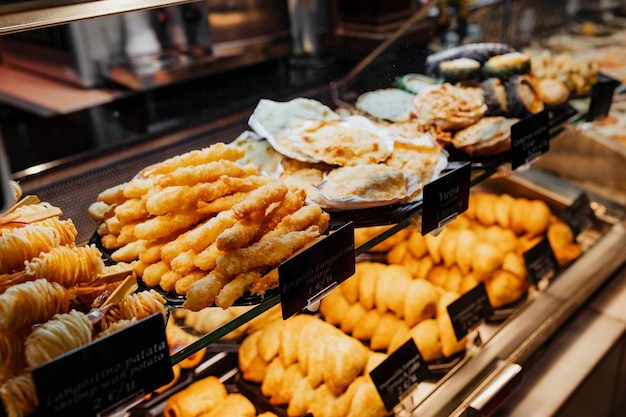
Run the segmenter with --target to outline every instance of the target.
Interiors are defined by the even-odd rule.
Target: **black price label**
[[[539,282],[545,279],[551,279],[556,273],[558,266],[556,258],[547,238],[545,238],[532,248],[524,253],[523,256],[527,271],[527,276],[530,283],[537,286]]]
[[[595,217],[588,194],[582,192],[572,204],[564,209],[563,213],[564,219],[572,229],[575,235],[577,235],[594,221]]]
[[[75,415],[86,416],[96,416],[98,412],[134,394],[151,391],[170,382],[173,378],[172,364],[165,334],[165,326],[162,314],[155,314],[132,325],[66,354],[33,370],[33,377],[39,401],[38,415],[50,417]]]
[[[621,83],[617,80],[602,74],[600,74],[598,81],[593,87],[591,92],[590,103],[586,118],[587,121],[593,121],[608,116],[612,102],[615,90]]]
[[[458,341],[469,333],[469,331],[478,325],[493,314],[493,309],[488,298],[484,282],[480,282],[476,287],[461,296],[447,307],[455,333]]]
[[[420,382],[425,380],[431,377],[430,372],[419,351],[413,339],[412,338],[392,353],[378,366],[369,373],[385,406],[387,411],[391,411],[400,401],[409,392]]]
[[[280,265],[278,269],[279,275],[279,285],[281,296],[282,313],[284,320],[301,311],[316,301],[333,288],[354,274],[355,270],[355,257],[354,228],[352,223],[348,223],[321,241],[313,245]]]
[[[425,235],[438,228],[444,225],[446,221],[467,210],[468,206],[470,187],[471,166],[470,162],[464,162],[457,168],[449,172],[443,176],[425,185],[423,193],[422,227],[421,234]]]
[[[531,162],[549,150],[550,133],[549,130],[549,116],[548,109],[523,119],[511,126],[511,164],[513,170]]]

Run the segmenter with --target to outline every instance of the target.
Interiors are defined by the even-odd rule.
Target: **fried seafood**
[[[37,257],[26,263],[26,274],[32,279],[46,278],[49,281],[56,282],[66,287],[70,287],[94,281],[103,272],[105,267],[100,250],[92,244],[88,246],[62,246],[52,249],[50,252],[42,253]]]
[[[33,224],[26,225],[25,227],[12,229],[0,236],[0,273],[6,274],[18,270],[24,269],[24,262],[32,259],[37,256],[42,252],[48,252],[52,249],[61,245],[72,244],[77,234],[74,224],[70,220],[58,221],[57,227],[45,225]]]
[[[145,177],[149,177],[159,174],[168,174],[181,167],[196,166],[215,161],[224,160],[222,159],[235,161],[243,157],[245,152],[238,148],[228,146],[222,143],[216,143],[209,147],[198,150],[191,151],[181,155],[178,155],[151,166],[147,167],[139,173]]]
[[[56,314],[68,312],[70,301],[73,296],[71,291],[56,283],[50,282],[45,279],[37,279],[37,280],[11,286],[7,291],[0,295],[0,331],[16,330],[37,323],[41,323],[50,319]]]
[[[126,296],[116,305],[110,308],[102,319],[101,324],[102,328],[106,329],[116,322],[123,320],[135,319],[139,320],[147,317],[155,313],[161,313],[165,318],[167,311],[165,304],[165,300],[162,295],[153,290],[137,292]]]
[[[319,230],[315,225],[305,230],[289,232],[283,235],[270,238],[253,244],[247,247],[225,254],[217,259],[217,268],[226,272],[232,275],[236,275],[250,270],[256,268],[264,266],[270,267],[275,266],[289,258],[295,252],[314,240],[320,235]]]
[[[243,168],[234,162],[229,160],[217,160],[197,166],[182,166],[168,175],[159,176],[154,183],[159,187],[178,186],[189,186],[200,183],[208,183],[218,180],[221,176],[241,177],[245,176],[246,172]]]
[[[39,326],[26,338],[25,345],[25,355],[28,366],[32,369],[41,365],[63,354],[88,343],[92,340],[92,335],[93,327],[87,316],[83,313],[72,309],[71,313],[57,314],[51,319]]]
[[[9,417],[19,417],[29,415],[35,412],[38,406],[38,398],[36,393],[32,375],[29,371],[24,371],[23,373],[6,381],[0,388],[0,397],[4,404]]]

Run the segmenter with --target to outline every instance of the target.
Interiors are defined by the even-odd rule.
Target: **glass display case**
[[[574,233],[572,242],[581,252],[564,262],[545,258],[546,250],[532,258],[528,244],[523,267],[535,274],[526,280],[524,293],[470,323],[458,353],[426,364],[431,374],[397,395],[395,406],[385,410],[396,415],[445,416],[489,415],[519,383],[525,368],[553,335],[623,266],[626,256],[625,203],[617,196],[568,173],[574,136],[582,134],[589,98],[582,96],[583,104],[565,103],[518,119],[533,121],[522,133],[547,140],[550,149],[527,155],[518,163],[512,150],[476,158],[446,142],[444,146],[447,163],[440,177],[447,178],[467,167],[468,177],[455,178],[451,189],[458,190],[460,181],[469,182],[467,200],[460,199],[461,207],[438,219],[435,229],[424,230],[425,218],[432,215],[425,196],[412,201],[365,209],[329,210],[329,231],[317,243],[328,252],[331,238],[354,228],[354,263],[391,264],[392,252],[375,250],[395,239],[446,236],[446,230],[472,217],[478,220],[475,195],[506,196],[519,201],[542,201],[550,211],[549,218],[567,219]],[[97,245],[107,257],[112,253],[103,248],[97,225],[87,212],[102,191],[127,182],[162,161],[222,143],[231,143],[253,128],[250,117],[261,99],[284,101],[303,96],[328,106],[340,114],[362,116],[366,113],[357,101],[364,93],[392,89],[416,96],[418,91],[407,91],[406,76],[426,75],[432,54],[442,45],[439,33],[415,40],[416,25],[424,31],[424,21],[434,22],[433,12],[439,2],[428,2],[408,17],[398,29],[357,64],[327,60],[332,69],[315,69],[319,61],[311,60],[311,68],[293,68],[263,64],[259,69],[289,72],[275,89],[275,76],[233,71],[211,79],[230,88],[236,83],[248,82],[231,105],[228,93],[220,92],[205,116],[179,114],[166,103],[182,91],[192,104],[204,102],[206,85],[195,99],[193,93],[199,84],[179,84],[132,98],[120,107],[113,106],[99,116],[130,110],[137,103],[155,105],[146,122],[130,135],[133,141],[124,141],[88,157],[74,155],[68,164],[55,160],[59,167],[39,175],[29,168],[14,174],[26,192],[63,209],[64,215],[72,218],[79,232],[77,242]],[[172,387],[159,392],[152,387],[136,387],[135,392],[106,410],[93,410],[95,415],[162,416],[170,396],[207,376],[218,376],[232,392],[243,393],[251,399],[259,413],[265,409],[279,415],[288,415],[287,404],[274,405],[262,391],[262,383],[246,381],[240,369],[240,349],[263,317],[273,315],[274,320],[287,321],[280,290],[241,304],[248,304],[235,316],[230,316],[213,329],[189,330],[194,338],[170,354],[173,367],[200,355],[201,360]],[[110,3],[106,1],[64,5],[59,9],[19,9],[0,18],[0,24],[6,33],[148,7],[162,7],[173,2],[135,5]],[[328,318],[327,309],[343,305],[335,297],[351,282],[363,279],[356,275],[342,278],[320,293],[300,315]],[[185,326],[181,301],[166,299],[170,320]],[[295,83],[290,78],[309,74],[316,71],[313,82]],[[533,221],[528,207],[521,214],[521,230]],[[488,6],[504,12],[511,2],[488,2]],[[267,89],[249,87],[261,78],[269,79]],[[385,275],[385,287],[395,287],[395,275]],[[476,51],[475,47],[495,47],[485,42],[467,46],[465,51]],[[467,17],[482,23],[480,7]],[[600,146],[607,155],[614,156],[612,146]],[[355,238],[367,229],[374,231],[361,240]],[[623,182],[613,170],[616,187]],[[365,338],[365,346],[372,347],[373,339]],[[389,358],[388,349],[379,350]],[[223,310],[215,305],[207,309]]]

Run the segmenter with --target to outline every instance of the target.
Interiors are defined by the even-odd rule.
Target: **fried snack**
[[[317,417],[323,417],[344,416],[348,411],[353,391],[350,391],[337,396],[332,393],[326,385],[321,385],[315,389],[314,393],[309,406],[308,413]]]
[[[409,330],[409,335],[414,340],[423,359],[428,362],[440,359],[443,355],[442,346],[439,334],[439,326],[436,319],[427,319],[422,321]]]
[[[137,319],[133,318],[131,319],[124,319],[116,321],[112,323],[105,329],[99,332],[95,337],[95,339],[104,337],[115,332],[125,328],[136,323]]]
[[[19,375],[10,379],[0,386],[0,398],[1,398],[9,417],[19,417],[33,414],[36,410],[38,406],[38,399],[33,380],[30,371],[25,371]]]
[[[331,392],[337,396],[344,392],[348,386],[357,376],[361,374],[368,360],[368,350],[362,343],[355,339],[342,334],[333,332],[324,346],[324,382]]]
[[[285,216],[275,228],[264,235],[261,240],[264,240],[279,236],[294,231],[303,230],[313,225],[318,227],[319,230],[326,230],[328,227],[330,215],[322,210],[318,205],[305,205],[292,214]]]
[[[183,308],[193,311],[198,311],[212,304],[223,286],[227,284],[231,279],[232,275],[224,273],[218,270],[212,270],[206,277],[202,278],[190,285],[187,292],[187,297],[183,304]]]
[[[297,251],[321,235],[318,227],[312,226],[305,230],[301,231],[293,231],[281,236],[274,237],[263,241],[257,242],[247,247],[225,254],[217,259],[217,268],[231,275],[236,275],[250,270],[256,268],[266,266],[268,267],[275,266],[287,259]]]
[[[64,314],[56,314],[52,319],[47,321],[40,326],[34,329],[32,333],[26,338],[25,345],[25,356],[28,366],[32,369],[41,365],[69,351],[91,342],[93,327],[87,316],[84,313],[74,310]]]
[[[197,207],[197,212],[208,215],[216,214],[224,211],[229,210],[236,204],[241,202],[248,196],[249,192],[236,192],[236,193],[217,198],[209,202],[199,201]]]
[[[272,397],[272,395],[280,389],[281,382],[283,379],[285,373],[285,369],[280,359],[276,357],[269,362],[266,371],[265,378],[264,378],[260,388],[263,395],[268,397]]]
[[[102,329],[106,329],[115,322],[134,318],[138,320],[149,316],[155,313],[160,313],[165,317],[167,313],[167,309],[165,305],[165,300],[162,295],[153,290],[142,291],[125,296],[117,305],[111,307],[106,313],[101,322]]]
[[[389,414],[386,410],[381,398],[374,384],[369,376],[361,376],[356,379],[351,388],[354,391],[348,412],[345,417],[383,417]]]
[[[426,319],[435,317],[437,310],[437,304],[439,301],[439,293],[434,285],[425,280],[416,279],[411,282],[408,289],[404,306],[404,319],[409,327],[412,327],[421,321]]]
[[[168,320],[166,327],[166,336],[169,350],[171,353],[175,353],[197,341],[198,337],[189,333],[183,329],[172,320]],[[192,369],[199,365],[204,358],[206,352],[206,348],[203,348],[192,354],[177,364],[183,369]]]
[[[270,207],[264,221],[259,234],[262,236],[275,228],[285,216],[287,216],[293,213],[299,209],[304,205],[306,197],[306,191],[299,189],[289,189],[284,198],[281,202],[277,203],[274,207]]]
[[[254,382],[261,383],[265,377],[267,364],[258,354],[258,350],[257,346],[262,330],[258,330],[248,335],[242,342],[238,351],[238,358],[239,368],[245,380]]]
[[[249,245],[260,232],[264,218],[264,208],[250,213],[230,227],[222,232],[216,239],[216,246],[219,251],[232,251]]]
[[[447,292],[441,295],[437,308],[437,319],[442,349],[443,357],[449,357],[456,353],[464,350],[466,345],[466,336],[460,340],[457,339],[452,323],[446,307],[460,297],[458,293]]]
[[[158,176],[155,181],[155,185],[160,187],[179,186],[191,186],[200,183],[204,183],[213,182],[223,176],[240,177],[244,176],[246,172],[243,168],[231,160],[227,160],[223,159],[209,162],[200,165],[182,166],[167,175]]]
[[[333,290],[321,300],[319,309],[321,314],[326,322],[334,325],[338,325],[342,322],[351,306],[340,290]]]
[[[229,282],[222,287],[215,299],[215,304],[223,309],[231,307],[237,299],[244,295],[245,292],[249,290],[253,283],[263,275],[260,270],[251,270],[237,275]]]
[[[272,392],[270,398],[270,403],[277,405],[288,405],[295,393],[295,391],[300,382],[306,378],[301,374],[299,366],[295,363],[284,369],[283,377],[276,391]],[[281,361],[278,359],[274,359],[276,360]]]
[[[46,278],[49,281],[56,282],[68,288],[73,286],[93,282],[104,270],[104,262],[100,250],[94,245],[86,246],[61,246],[54,248],[48,252],[43,252],[37,257],[26,263],[26,273],[32,279]]]
[[[0,236],[0,251],[3,255],[0,259],[0,274],[7,274],[24,268],[24,261],[28,261],[43,252],[47,252],[56,247],[61,245],[60,235],[55,228],[47,226],[31,225],[27,225],[26,227],[12,230],[8,233],[5,233]]]
[[[133,199],[129,199],[118,205],[113,209],[116,217],[123,223],[128,223],[145,218],[148,214],[148,211],[146,207],[146,200],[142,198],[135,198]]]
[[[194,270],[184,275],[179,279],[175,282],[174,289],[175,292],[180,295],[186,295],[190,286],[195,282],[201,279],[207,275],[205,271],[198,270]]]
[[[392,313],[386,313],[381,316],[377,326],[374,331],[370,339],[370,349],[377,351],[386,351],[394,335],[403,324],[403,321]]]
[[[524,279],[519,277],[515,274],[503,269],[495,272],[485,281],[486,290],[490,303],[493,308],[498,308],[515,301],[521,298],[526,292],[530,284]]]
[[[241,202],[233,206],[232,210],[236,218],[240,219],[248,216],[255,212],[263,211],[264,212],[272,203],[280,201],[284,198],[288,190],[284,183],[277,181],[272,181],[265,184],[254,190]]]
[[[168,174],[181,167],[194,166],[200,165],[215,161],[224,160],[236,161],[244,156],[245,152],[241,149],[221,143],[216,143],[208,147],[198,150],[191,151],[181,155],[178,155],[151,166],[145,168],[139,173],[145,177],[149,177],[161,174]]]
[[[356,302],[350,305],[344,316],[339,324],[341,330],[347,334],[352,334],[356,326],[364,317],[367,311],[363,305],[358,302]],[[320,305],[323,305],[326,298],[325,297]],[[326,318],[324,312],[320,311],[322,315]]]
[[[472,249],[472,253],[471,268],[473,272],[479,279],[484,278],[501,266],[504,256],[503,252],[496,246],[488,242],[478,242]]]
[[[299,344],[301,333],[306,326],[311,322],[317,320],[315,317],[307,314],[299,314],[283,322],[282,329],[280,333],[280,342],[278,354],[285,367],[286,367],[298,361],[298,356]]]
[[[156,263],[149,265],[145,268],[142,277],[142,281],[147,285],[151,287],[156,287],[159,283],[163,275],[170,271],[170,266],[165,262],[161,261]]]
[[[114,206],[123,203],[128,198],[123,194],[127,188],[128,183],[126,182],[119,184],[108,188],[98,194],[97,199],[98,202],[102,202],[106,204]]]
[[[214,242],[223,231],[234,225],[237,221],[231,209],[220,213],[181,236],[180,240],[183,247],[192,249],[198,252],[202,251]],[[175,243],[180,239],[176,239]]]
[[[378,326],[381,319],[381,314],[375,309],[368,309],[360,321],[356,323],[352,332],[352,336],[357,339],[362,340],[371,340],[372,337],[375,331]]]
[[[231,393],[214,408],[207,413],[202,413],[200,417],[256,417],[256,409],[253,403],[243,395],[239,393]]]
[[[263,329],[257,343],[258,354],[268,363],[272,361],[273,359],[278,357],[280,344],[280,336],[284,326],[284,321],[278,320],[267,324]]]
[[[11,286],[7,291],[0,295],[0,331],[5,331],[16,330],[37,323],[42,323],[52,318],[55,314],[68,312],[72,293],[57,283],[50,282],[45,279],[37,279],[37,280]]]
[[[197,267],[194,265],[194,261],[198,254],[194,251],[192,249],[179,253],[175,258],[171,260],[170,265],[171,269],[176,273],[184,276],[188,274],[193,271]]]
[[[24,345],[26,338],[31,331],[30,327],[13,331],[0,331],[0,386],[4,379],[16,376],[23,370],[26,368]]]
[[[263,296],[268,290],[276,288],[279,286],[279,280],[278,269],[276,268],[271,270],[260,278],[254,281],[250,289],[250,294],[255,295]]]
[[[300,417],[306,414],[310,407],[310,405],[314,398],[315,390],[306,378],[302,378],[294,387],[294,392],[287,407],[287,415],[290,417]]]
[[[224,385],[214,376],[209,376],[193,383],[184,389],[168,398],[163,413],[165,417],[196,417],[215,408],[226,399],[229,395]]]
[[[197,213],[194,208],[168,214],[157,216],[144,221],[136,225],[134,229],[134,235],[136,239],[144,239],[149,240],[162,238],[170,235],[176,232],[181,231],[197,223],[203,216]]]

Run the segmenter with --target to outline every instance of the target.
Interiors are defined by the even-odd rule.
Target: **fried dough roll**
[[[96,279],[104,270],[104,262],[102,258],[102,254],[96,246],[92,245],[82,247],[70,246],[61,246],[53,249],[49,252],[41,254],[26,264],[26,271],[28,275],[34,279],[45,278],[49,281],[56,282],[66,287],[71,287],[83,283],[89,283]]]
[[[38,398],[35,389],[34,383],[30,372],[25,371],[19,375],[10,379],[0,387],[0,397],[4,404],[9,417],[20,417],[30,415],[36,411],[38,404]]]
[[[83,313],[72,309],[71,313],[58,314],[38,327],[26,338],[25,345],[25,355],[27,365],[32,369],[41,365],[69,351],[89,343],[92,339],[92,333],[93,327],[87,316]]]
[[[56,314],[68,312],[70,301],[73,296],[70,290],[57,283],[50,282],[45,279],[38,279],[10,287],[6,292],[0,295],[0,331],[5,331],[16,330],[36,323],[40,323],[48,320]]]

